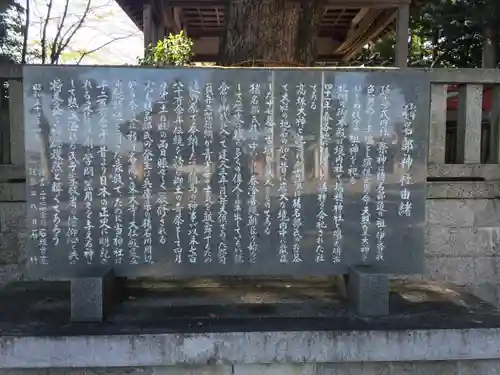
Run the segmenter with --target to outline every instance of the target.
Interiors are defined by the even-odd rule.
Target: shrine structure
[[[406,66],[408,52],[410,0],[328,0],[316,40],[318,55],[317,63],[322,64],[334,65],[347,62],[358,54],[363,46],[390,31],[397,31],[395,63],[400,67]],[[171,33],[177,33],[183,30],[194,42],[194,62],[216,62],[225,25],[225,0],[153,0],[149,2],[136,0],[117,0],[127,14],[144,33],[145,47],[156,42]]]

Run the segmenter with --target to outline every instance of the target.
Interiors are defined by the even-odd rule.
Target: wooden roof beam
[[[397,7],[402,4],[409,4],[412,0],[327,0],[327,7],[333,9],[337,8],[340,9],[357,9],[366,7],[369,8],[375,8],[380,9]],[[183,7],[202,8],[218,6],[223,7],[227,4],[227,0],[163,0],[163,2],[166,6],[177,7]],[[308,0],[288,0],[291,1],[310,1]]]
[[[365,31],[364,35],[359,38],[356,42],[351,43],[344,55],[344,61],[349,60],[355,56],[368,41],[376,37],[392,22],[393,22],[397,15],[397,11],[389,12],[387,10],[385,15],[378,18],[376,23],[372,25]]]
[[[344,41],[338,48],[335,53],[343,54],[347,54],[349,50],[353,45],[357,45],[361,41],[366,40],[366,34],[375,20],[378,18],[383,11],[378,9],[374,10],[370,9],[361,20],[358,24],[354,25],[348,30],[346,39]]]
[[[174,7],[173,10],[173,15],[175,24],[178,25],[180,30],[184,30],[185,33],[187,33],[186,26],[187,28],[187,26],[182,13],[182,8],[178,7]]]
[[[192,61],[195,62],[215,62],[217,59],[217,54],[197,54],[193,57]],[[316,60],[321,63],[326,62],[340,62],[342,59],[342,55],[334,54],[330,54],[332,55],[318,55],[317,59]]]
[[[176,10],[172,7],[166,6],[165,2],[160,0],[154,1],[156,10],[158,13],[158,17],[163,27],[167,28],[167,34],[170,32],[177,33],[182,30],[182,26],[180,21],[178,17],[175,17]]]
[[[355,25],[359,23],[365,16],[369,11],[371,9],[367,7],[363,8],[360,9],[360,10],[352,20],[352,25]]]
[[[219,27],[213,27],[202,29],[201,25],[198,27],[190,27],[188,31],[189,31],[189,36],[194,39],[195,43],[199,39],[204,37],[209,38],[215,37],[220,38],[223,34],[223,28]],[[318,37],[334,37],[339,34],[343,37],[345,36],[345,28],[341,26],[329,26],[328,28],[319,31]]]

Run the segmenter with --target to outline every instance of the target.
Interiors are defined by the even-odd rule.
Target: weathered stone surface
[[[282,365],[278,364],[260,365],[235,365],[233,373],[230,365],[222,366],[212,366],[192,367],[180,366],[132,368],[128,367],[118,368],[108,368],[76,369],[72,368],[48,369],[18,369],[0,370],[0,375],[138,375],[223,375],[254,374],[253,370],[262,372],[255,372],[255,374],[264,375],[270,374],[275,375],[288,374],[293,375],[297,374],[336,375],[496,375],[500,374],[500,359],[482,360],[416,362],[385,362],[377,363],[373,362],[335,363],[317,364],[315,372],[308,372],[307,368],[313,368],[311,364],[298,364]],[[307,372],[296,372],[302,369]]]
[[[452,253],[450,243],[450,228],[445,226],[433,225],[427,225],[426,229],[425,256],[447,256]]]
[[[500,200],[486,199],[448,200],[444,199],[434,200],[430,199],[427,206],[426,253],[424,279],[447,281],[466,286],[471,292],[493,304],[500,305],[499,291],[500,287],[499,271],[500,239]]]
[[[391,363],[390,369],[391,369],[390,375],[429,375],[433,374],[440,375],[459,375],[457,364],[456,362],[440,361],[434,361],[432,362],[395,362]],[[466,373],[460,373],[463,375]]]
[[[314,364],[245,364],[241,365],[237,364],[233,368],[233,374],[236,375],[313,375],[316,373]]]
[[[25,201],[26,197],[25,193],[26,185],[23,183],[16,183],[0,182],[0,205],[2,202],[17,201]]]
[[[500,358],[500,329],[486,328],[482,329],[460,329],[382,330],[366,331],[242,332],[196,333],[184,334],[132,334],[53,336],[0,336],[0,368],[47,368],[58,367],[95,368],[125,366],[136,367],[163,366],[205,366],[209,364],[263,364],[300,365],[317,363],[373,362],[453,361],[467,359],[483,359]]]
[[[450,236],[449,240],[450,252],[449,256],[470,256],[493,255],[493,249],[485,244],[481,244],[477,228],[450,228],[449,231]]]
[[[111,306],[115,296],[114,277],[112,270],[103,270],[91,276],[71,279],[71,320],[82,322],[102,321],[106,318],[107,311]]]
[[[467,285],[474,284],[476,280],[475,265],[475,258],[471,257],[441,257],[437,258],[427,258],[425,262],[424,273],[425,278],[431,280],[452,282],[461,285]]]
[[[477,227],[500,227],[500,200],[488,199],[490,200],[466,200],[467,206],[473,210],[475,214],[475,220],[474,225]]]
[[[352,363],[338,363],[322,364],[318,364],[316,374],[319,375],[391,375],[391,364],[386,362],[379,363],[365,362],[354,362]]]
[[[151,367],[147,368],[126,368],[97,368],[89,369],[63,368],[41,369],[22,369],[0,370],[0,375],[152,375],[154,368]],[[187,374],[191,375],[192,373],[173,372],[172,375],[183,374]],[[165,372],[163,374],[169,374],[171,373]]]
[[[500,164],[429,164],[428,169],[428,176],[448,178],[465,177],[481,177],[487,180],[500,180]]]
[[[149,368],[136,368],[134,374],[155,375],[232,375],[233,373],[232,366],[228,364],[229,365],[217,365],[195,366],[189,366],[183,365],[177,366],[153,367],[151,373],[145,372],[137,372],[140,370],[148,372]]]
[[[9,106],[10,106],[9,114],[10,118],[10,127],[11,163],[17,165],[25,165],[25,151],[24,136],[25,132],[24,125],[24,119],[23,100],[21,100],[23,93],[23,85],[21,80],[9,80],[9,93],[12,98],[20,98],[17,100],[10,100]]]
[[[500,282],[499,278],[499,267],[500,257],[474,257],[474,275],[476,283],[485,282]]]
[[[434,225],[429,225],[426,229],[426,255],[432,257],[440,256],[445,257],[468,256],[492,256],[496,254],[496,248],[500,232],[500,228],[477,228],[449,227]]]
[[[500,360],[495,359],[493,360],[479,360],[461,361],[458,363],[459,375],[500,375]]]
[[[473,182],[430,182],[427,186],[427,199],[462,199],[483,198],[481,199],[495,198],[500,196],[500,187],[498,183],[494,182],[475,181]]]
[[[317,365],[317,375],[432,375],[458,375],[457,362],[451,361],[433,361],[431,362],[389,362],[375,363],[371,362],[359,363],[347,363],[321,364]]]
[[[472,227],[474,223],[475,213],[472,208],[467,205],[463,200],[427,200],[427,223],[431,225],[438,225],[454,227]]]
[[[20,255],[22,245],[20,243],[20,239],[17,232],[0,232],[0,265],[14,264],[18,263]]]
[[[0,265],[5,264],[17,264],[21,263],[25,260],[26,254],[28,234],[25,232],[16,232],[10,231],[8,232],[0,232]]]
[[[27,227],[26,222],[26,203],[22,202],[0,202],[0,232],[21,231],[25,231]]]
[[[481,227],[477,229],[478,240],[480,249],[478,250],[484,252],[484,255],[500,255],[500,227]]]
[[[467,291],[473,294],[484,301],[500,308],[500,282],[498,278],[492,282],[486,282],[484,283],[479,280],[474,284],[467,287]]]
[[[468,286],[483,283],[489,283],[491,284],[500,283],[498,279],[499,265],[500,261],[498,257],[444,257],[430,258],[426,258],[425,267],[424,278],[430,280],[451,282],[460,285],[464,285]]]
[[[0,165],[0,182],[8,182],[24,180],[25,178],[25,166],[23,165]]]
[[[350,269],[349,273],[348,294],[350,305],[353,310],[360,315],[365,316],[380,316],[389,314],[389,292],[388,275],[377,273],[368,267],[357,267]]]
[[[4,266],[0,265],[0,287],[2,287],[9,283],[9,282],[17,280],[20,278],[20,267],[17,265],[6,265]]]

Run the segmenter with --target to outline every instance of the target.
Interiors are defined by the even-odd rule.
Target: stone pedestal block
[[[368,267],[354,267],[350,269],[348,280],[348,296],[351,308],[358,314],[362,316],[381,316],[389,314],[389,278],[387,274],[380,273]]]
[[[112,305],[117,299],[117,290],[113,271],[108,269],[95,270],[92,274],[84,275],[71,279],[71,320],[81,322],[99,322],[104,320]]]

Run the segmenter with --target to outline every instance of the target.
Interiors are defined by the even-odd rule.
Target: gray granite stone
[[[475,218],[476,208],[468,205],[462,200],[448,200],[444,199],[440,200],[431,200],[427,200],[427,223],[431,225],[438,225],[454,227],[473,227]]]
[[[17,264],[19,260],[22,249],[21,238],[17,232],[9,231],[11,232],[0,232],[0,265],[13,264]]]
[[[477,360],[461,361],[458,363],[459,373],[461,375],[500,375],[500,360],[496,359],[491,360]]]
[[[448,229],[450,235],[449,242],[450,252],[443,255],[450,256],[477,256],[494,255],[495,253],[492,241],[488,238],[489,232],[474,228],[457,228],[453,227]]]
[[[27,216],[26,203],[24,202],[0,202],[0,232],[19,231],[25,231],[27,227],[26,222],[26,214]]]
[[[61,368],[39,369],[18,369],[0,370],[0,375],[149,375],[153,374],[154,369],[153,367],[137,368],[124,367],[122,368]],[[180,371],[179,374],[183,374]],[[169,374],[168,372],[163,374]],[[178,374],[174,372],[173,374]]]
[[[297,363],[299,364],[238,364],[234,365],[233,370],[233,375],[315,375],[315,364],[303,364]]]
[[[345,202],[342,214],[342,241],[337,245],[332,216],[336,176],[332,172],[320,173],[322,162],[318,159],[324,134],[319,129],[322,113],[320,105],[305,106],[308,126],[300,130],[296,121],[291,122],[281,141],[288,143],[286,155],[270,151],[279,149],[279,138],[268,141],[264,133],[255,139],[245,136],[240,143],[238,127],[214,126],[213,140],[209,142],[212,153],[212,166],[217,172],[198,181],[211,189],[225,205],[203,205],[203,189],[199,186],[194,200],[191,171],[202,170],[205,151],[202,141],[192,149],[169,147],[164,157],[158,145],[171,142],[175,128],[161,130],[158,98],[160,87],[156,86],[154,95],[134,95],[141,112],[134,113],[125,105],[122,122],[107,129],[106,148],[84,147],[84,134],[78,134],[76,140],[62,139],[61,157],[70,162],[61,164],[62,172],[49,175],[47,188],[30,182],[29,206],[30,214],[35,214],[43,191],[50,206],[50,218],[57,210],[59,215],[46,226],[53,239],[46,264],[40,267],[38,243],[30,243],[30,275],[35,279],[52,275],[66,279],[83,270],[105,263],[113,264],[116,275],[122,277],[170,277],[178,278],[263,275],[291,277],[325,277],[346,274],[349,267],[364,263],[360,248],[360,212],[364,212],[363,179],[357,177],[343,184]],[[344,108],[351,110],[356,94],[364,102],[369,91],[356,89],[362,81],[365,86],[373,83],[380,93],[380,82],[391,82],[390,106],[387,138],[395,141],[387,143],[386,181],[388,198],[385,202],[384,221],[389,229],[385,231],[383,260],[377,257],[376,215],[371,214],[365,245],[369,262],[391,274],[421,272],[423,263],[426,173],[429,111],[429,84],[423,71],[402,72],[357,70],[350,72],[328,69],[259,69],[255,70],[243,69],[182,68],[170,70],[94,67],[85,71],[85,77],[95,84],[88,94],[93,102],[100,96],[98,84],[105,76],[108,81],[135,81],[139,87],[157,79],[176,85],[179,79],[185,88],[177,94],[189,101],[190,81],[195,78],[200,85],[210,82],[215,87],[228,84],[227,102],[230,108],[238,101],[240,88],[248,89],[250,83],[262,85],[260,99],[265,99],[265,90],[274,89],[273,101],[276,105],[281,98],[290,95],[289,118],[301,113],[296,108],[296,86],[304,84],[312,94],[311,85],[345,85],[350,95],[347,101],[332,100],[331,115]],[[72,155],[79,161],[90,151],[98,161],[111,165],[119,159],[126,164],[126,154],[114,154],[114,139],[130,136],[130,125],[149,117],[149,105],[155,110],[151,114],[151,129],[136,134],[151,159],[149,163],[133,152],[135,177],[132,182],[137,192],[136,210],[114,208],[115,202],[131,198],[108,179],[86,177],[83,163],[70,169]],[[405,172],[398,161],[405,124],[403,109],[410,102],[417,108],[411,131],[413,140],[411,182],[407,187],[411,195],[411,205],[400,205],[400,199],[392,199],[395,184],[400,182]],[[27,111],[25,115],[26,142],[31,146],[26,155],[27,169],[43,170],[45,150],[36,135],[39,127],[35,113]],[[26,66],[22,68],[25,87],[60,77],[62,67]],[[272,177],[279,182],[272,187],[271,194],[276,198],[280,191],[289,201],[285,204],[274,198],[269,202],[269,189],[264,189],[265,165],[278,163],[287,159],[288,168],[281,168],[286,175]],[[203,110],[175,114],[175,103],[170,99],[165,108],[168,122],[182,119],[203,128]],[[84,181],[107,199],[93,199],[87,208],[82,195],[69,194],[72,179]],[[296,185],[289,173],[294,165],[304,166],[300,211],[295,212],[292,202]],[[166,210],[165,215],[149,214],[152,201],[163,195],[170,204],[180,197],[178,210]],[[208,209],[215,218],[220,212],[227,220],[213,221],[211,242],[203,238],[201,221]],[[349,178],[348,169],[361,177],[364,157],[350,160],[344,157],[342,177]],[[67,96],[71,76],[75,81],[83,75],[81,67],[64,67],[63,92]],[[112,224],[115,212],[124,228],[130,228],[130,239],[126,231],[112,229],[103,237],[97,229]],[[301,225],[294,229],[302,238],[293,252],[291,215],[302,217]],[[93,257],[88,256],[85,226],[96,228],[90,236],[94,245],[102,244]],[[68,247],[63,237],[68,231],[79,259],[68,266]],[[376,158],[378,137],[372,148],[360,140],[359,154]],[[324,180],[327,191],[324,206],[318,204],[318,186]],[[262,218],[271,211],[270,225],[253,225],[255,214]],[[166,169],[164,182],[157,161],[172,166],[173,160],[183,166]],[[291,144],[299,133],[303,133],[305,153]],[[349,121],[345,130],[345,148],[352,140],[353,124]],[[260,100],[258,121],[265,122],[266,100]],[[278,135],[280,114],[278,110],[275,120],[267,122]],[[246,108],[242,115],[242,123],[250,124],[252,115]],[[174,137],[186,143],[192,135],[184,131]],[[27,91],[24,98],[27,108],[33,105],[33,96]],[[114,168],[114,175],[129,178],[125,164],[123,172]],[[110,88],[105,113],[112,112]],[[227,172],[228,183],[221,183],[218,174]],[[50,94],[49,85],[41,84],[43,95]],[[65,231],[69,217],[76,230]],[[84,103],[83,92],[77,90],[78,103]],[[363,110],[360,120],[365,123],[370,116]],[[333,128],[328,133],[328,137],[340,138]],[[220,97],[215,97],[212,109],[217,110]],[[62,106],[63,117],[70,115],[70,109]],[[96,131],[100,128],[96,122],[88,125]],[[126,96],[137,90],[126,87]],[[56,188],[60,183],[63,193],[59,196]],[[380,118],[380,105],[373,108]],[[109,213],[109,219],[101,218],[103,212]],[[72,207],[69,203],[75,196],[77,201]],[[147,134],[152,142],[142,142]],[[221,164],[221,154],[229,160]],[[244,93],[245,109],[249,97]],[[317,225],[325,229],[318,234]],[[29,222],[37,230],[37,223]],[[369,179],[375,181],[375,173]]]
[[[469,207],[474,211],[475,215],[475,220],[474,225],[477,227],[500,227],[500,200],[494,199],[490,199],[488,200],[467,200],[466,202],[468,207]]]
[[[437,362],[390,362],[375,363],[371,362],[359,363],[337,363],[317,364],[316,375],[500,375],[500,359],[488,360],[443,361]],[[72,368],[50,369],[16,369],[0,370],[0,375],[231,375],[231,365],[221,367],[214,367],[210,366],[194,367],[177,366],[132,368],[128,367],[114,368],[90,368],[76,369]],[[271,364],[263,366],[259,365],[235,365],[235,370],[255,368],[261,368],[264,372],[258,374],[267,375],[266,369],[277,370],[269,374],[278,375],[282,374],[282,369],[287,369],[291,372],[283,373],[293,375],[302,373],[296,371],[309,365],[298,364],[282,365]],[[239,374],[234,371],[234,375]]]
[[[425,262],[425,268],[424,275],[426,279],[431,280],[452,282],[461,285],[470,285],[476,283],[475,262],[475,257],[428,257]]]
[[[480,248],[484,251],[484,255],[500,255],[500,227],[481,227],[477,229],[478,240]]]
[[[11,80],[9,83],[9,94],[11,98],[20,98],[16,100],[10,100],[9,106],[10,106],[9,114],[10,118],[10,128],[11,163],[15,165],[25,165],[25,157],[24,136],[25,132],[23,124],[24,122],[23,100],[21,100],[23,93],[23,84],[21,80]]]
[[[473,294],[477,297],[490,304],[498,308],[500,307],[500,282],[497,277],[493,282],[481,282],[481,280],[475,281],[477,282],[473,284],[466,287],[467,291]]]
[[[391,364],[386,362],[379,363],[367,362],[354,362],[350,363],[340,363],[318,364],[316,374],[319,375],[391,375]]]
[[[493,285],[499,283],[498,275],[499,273],[499,265],[500,261],[498,257],[482,256],[470,256],[468,257],[427,257],[425,264],[425,269],[424,278],[428,280],[440,281],[444,281],[470,287],[475,285],[486,284]]]
[[[181,365],[179,366],[153,367],[152,371],[152,375],[233,375],[232,365],[217,365],[195,366],[191,366]]]
[[[391,362],[391,375],[465,375],[466,373],[458,373],[457,363],[453,361],[435,361],[431,362]],[[433,350],[430,347],[429,350]]]
[[[209,363],[234,364],[300,364],[349,362],[448,361],[471,359],[500,358],[500,329],[485,328],[481,329],[449,329],[348,331],[260,332],[236,332],[173,334],[128,334],[56,336],[0,336],[0,368],[14,368],[91,367],[95,368],[124,366],[137,367],[181,365],[205,366]]]
[[[495,182],[485,182],[481,181],[477,182],[431,182],[427,184],[427,199],[477,199],[481,198],[484,199],[499,197],[499,185]]]
[[[428,164],[428,175],[434,177],[446,178],[467,177],[481,177],[487,180],[496,181],[500,180],[500,164]]]
[[[19,181],[25,179],[25,166],[23,165],[0,165],[0,182],[6,182]]]
[[[21,276],[21,271],[19,266],[15,264],[10,264],[12,265],[0,265],[0,287],[4,286],[10,282],[18,280]]]
[[[84,322],[103,321],[115,298],[114,277],[112,270],[101,270],[95,269],[93,275],[84,276],[71,279],[71,320]]]
[[[352,267],[349,272],[348,295],[351,307],[357,314],[364,316],[376,316],[387,315],[389,312],[389,288],[388,275],[379,273],[368,267]]]
[[[25,183],[0,182],[0,205],[2,202],[19,201],[25,201],[26,199],[25,190],[26,192],[26,187]]]
[[[499,277],[499,269],[500,257],[474,257],[474,271],[475,273],[474,278],[477,283],[484,282],[500,282]]]
[[[446,256],[451,253],[450,238],[450,232],[449,227],[436,225],[426,225],[426,239],[425,256]]]

